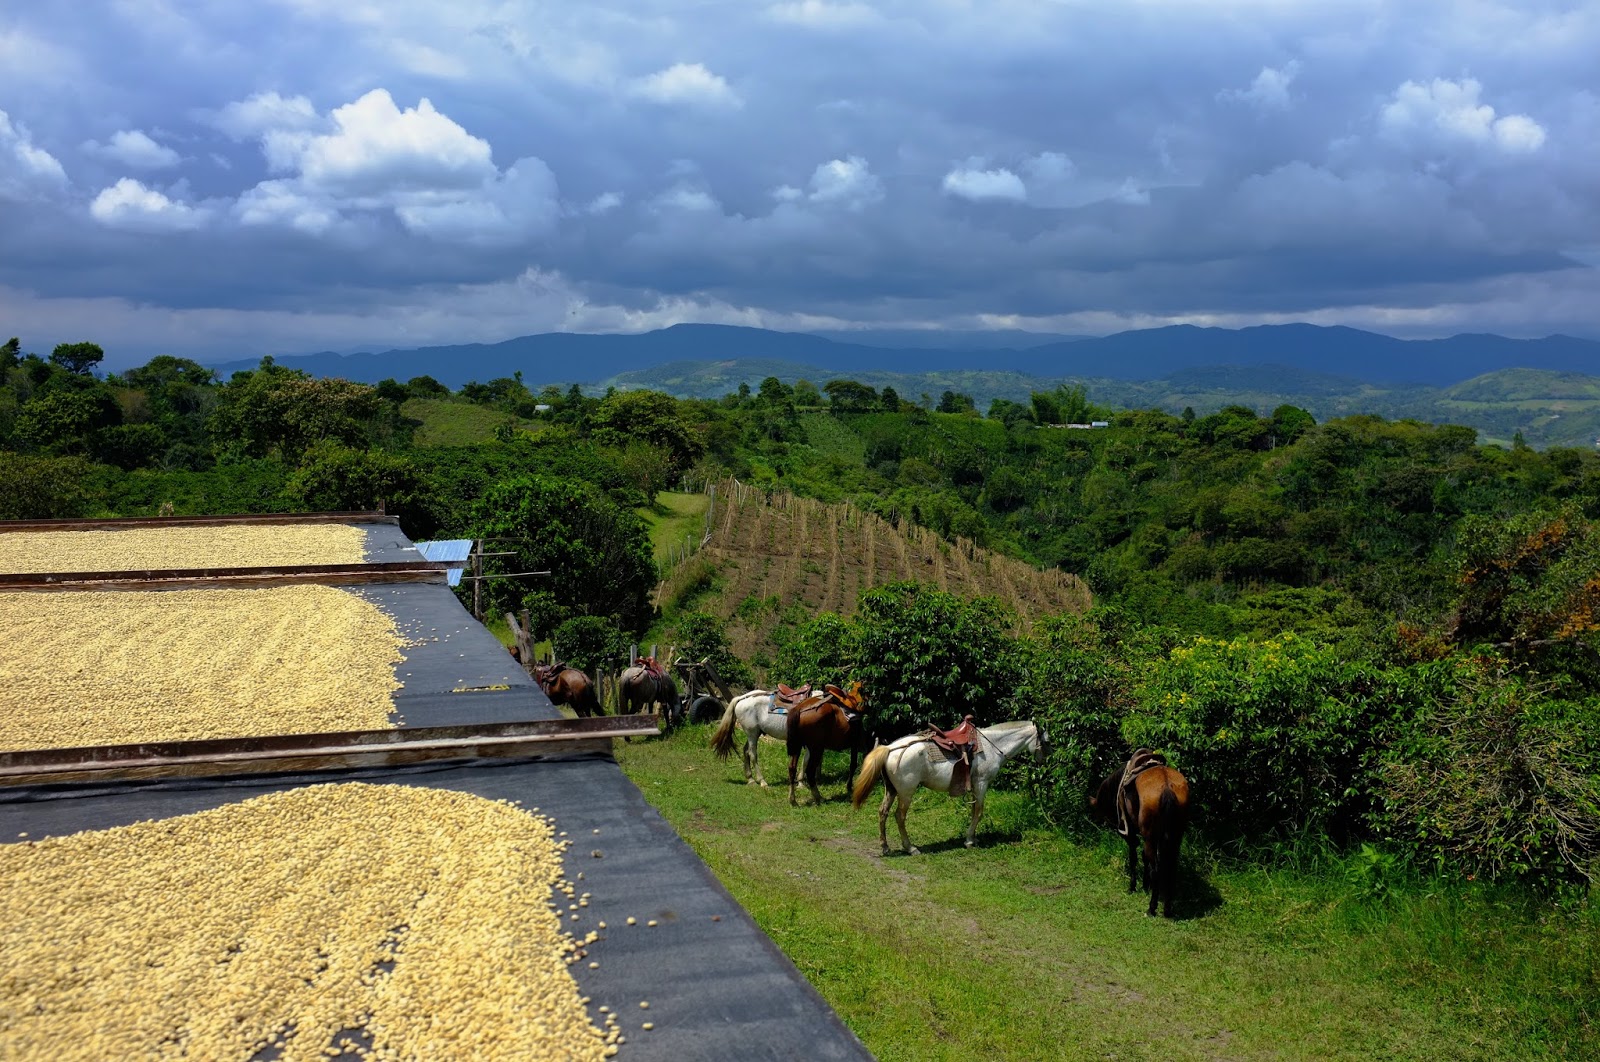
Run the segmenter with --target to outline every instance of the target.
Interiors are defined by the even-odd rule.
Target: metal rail
[[[614,737],[650,736],[661,732],[655,716],[628,715],[572,719],[523,721],[412,728],[195,740],[0,752],[0,787],[78,782],[289,772],[408,764],[443,759],[526,756],[609,751]]]
[[[398,525],[398,517],[378,511],[347,511],[292,514],[245,514],[74,519],[12,520],[0,521],[0,532],[68,531],[146,528],[160,527],[343,523],[380,523]]]
[[[415,582],[443,582],[452,562],[419,560],[357,564],[281,565],[276,566],[107,571],[67,573],[0,573],[0,591],[42,589],[154,589],[220,585],[253,587],[303,583],[336,584]]]

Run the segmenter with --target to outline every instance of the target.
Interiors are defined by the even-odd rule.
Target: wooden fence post
[[[473,585],[473,615],[479,622],[483,622],[484,614],[482,604],[482,539],[475,539],[473,545],[472,557]]]

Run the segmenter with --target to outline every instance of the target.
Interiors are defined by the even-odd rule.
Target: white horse
[[[769,785],[761,775],[758,758],[759,739],[764,734],[779,741],[787,741],[787,713],[772,713],[773,691],[753,690],[732,699],[712,737],[712,747],[720,758],[726,758],[733,750],[735,726],[745,729],[747,740],[742,750],[744,771],[748,784]]]
[[[859,809],[881,777],[886,789],[879,813],[880,840],[884,856],[890,853],[885,827],[891,806],[898,799],[896,819],[904,851],[912,856],[920,853],[910,842],[906,830],[906,814],[917,789],[923,786],[948,794],[952,782],[955,763],[924,734],[903,737],[887,745],[880,745],[867,755],[851,796],[854,807]],[[970,782],[973,804],[964,846],[973,847],[977,823],[982,815],[987,789],[1005,762],[1025,750],[1040,754],[1045,734],[1031,721],[1013,721],[979,729],[977,747],[971,758]]]

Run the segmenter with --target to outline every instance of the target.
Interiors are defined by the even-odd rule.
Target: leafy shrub
[[[408,535],[418,539],[429,539],[439,530],[439,522],[433,511],[430,486],[419,467],[413,461],[377,450],[355,450],[333,442],[321,442],[312,447],[283,489],[284,502],[291,508],[307,511],[339,511],[372,510],[382,504],[388,513],[398,516]]]
[[[1188,778],[1209,818],[1226,831],[1250,837],[1313,828],[1341,834],[1358,825],[1369,776],[1396,705],[1408,699],[1405,684],[1365,664],[1350,661],[1334,648],[1292,633],[1262,642],[1199,639],[1152,660],[1122,731],[1129,745],[1163,749]]]
[[[835,613],[824,612],[797,626],[779,628],[774,635],[777,647],[772,668],[775,678],[792,685],[808,683],[832,683],[843,686],[852,678],[859,650],[860,631],[851,621]]]
[[[89,503],[82,485],[92,466],[81,458],[33,457],[0,450],[0,519],[42,519],[82,517]]]
[[[629,640],[625,633],[606,616],[575,616],[562,622],[555,628],[551,638],[552,648],[557,658],[593,676],[603,667],[627,658]]]
[[[1459,696],[1442,698],[1421,714],[1384,755],[1381,770],[1381,804],[1373,819],[1383,835],[1405,846],[1422,864],[1455,869],[1485,879],[1523,879],[1547,883],[1568,878],[1592,882],[1600,866],[1600,706],[1551,699],[1523,680],[1473,662],[1457,661],[1451,665],[1463,672]]]
[[[1045,761],[1030,768],[1030,785],[1047,813],[1070,818],[1082,810],[1088,787],[1127,757],[1120,726],[1133,701],[1134,677],[1141,649],[1136,649],[1125,640],[1131,632],[1125,617],[1113,610],[1099,608],[1085,617],[1064,615],[1040,622],[1028,647],[1028,667],[1016,700],[1018,711],[1045,729]]]
[[[952,727],[970,712],[982,726],[1009,718],[1021,675],[1019,645],[1010,633],[1014,617],[993,598],[966,599],[916,582],[897,582],[863,592],[855,619],[860,630],[856,674],[864,683],[876,731],[903,734],[933,723]]]
[[[674,628],[678,654],[696,660],[706,660],[729,686],[748,688],[752,683],[752,676],[748,665],[733,653],[723,622],[710,614],[703,612],[691,612],[681,616]]]

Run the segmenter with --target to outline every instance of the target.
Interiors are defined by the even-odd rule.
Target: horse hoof
[[[920,849],[913,846],[907,850],[907,854],[913,856],[920,855],[921,853]]]
[[[964,848],[971,849],[975,847],[975,841],[968,840],[964,842]]]
[[[882,847],[881,855],[884,857],[888,857],[890,854],[890,848],[886,845]]]

